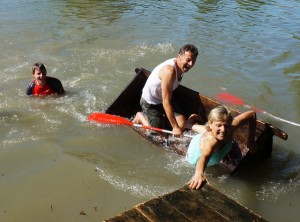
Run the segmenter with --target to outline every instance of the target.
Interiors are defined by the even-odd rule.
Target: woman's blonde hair
[[[231,124],[233,119],[233,118],[229,109],[226,107],[222,105],[219,105],[211,110],[208,116],[208,121],[205,126],[206,130],[210,131],[211,130],[209,126],[209,124],[210,124],[215,121],[225,121]]]

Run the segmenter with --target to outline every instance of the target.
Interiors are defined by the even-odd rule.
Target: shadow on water
[[[258,163],[259,162],[247,164],[240,169],[238,171],[233,177],[235,179],[244,181],[248,186],[254,187],[256,197],[258,200],[272,202],[276,201],[281,198],[285,195],[291,194],[296,191],[300,189],[300,154],[295,153],[291,151],[284,150],[284,149],[275,147],[273,151],[272,156],[266,161]]]

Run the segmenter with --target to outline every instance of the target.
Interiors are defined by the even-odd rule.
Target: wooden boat
[[[241,161],[250,160],[252,161],[263,160],[271,156],[274,135],[282,139],[286,140],[288,136],[285,132],[270,124],[258,119],[257,124],[256,134],[257,152],[254,154],[251,153],[245,144],[247,137],[248,126],[244,126],[235,131],[233,148],[228,155],[224,158],[222,162],[227,165],[232,173],[241,163]],[[107,108],[106,113],[128,118],[132,118],[138,111],[141,111],[140,103],[140,99],[143,87],[150,73],[148,70],[141,68],[135,68],[136,75],[133,79],[112,104]],[[211,109],[221,104],[221,103],[205,95],[181,85],[174,91],[173,96],[181,103],[180,105],[185,108],[185,115],[189,116],[194,113],[198,114],[202,124],[207,123],[207,116]],[[175,147],[173,150],[180,155],[185,155],[187,148],[179,149]],[[239,114],[241,112],[231,107],[228,109],[230,109],[233,115]],[[152,142],[157,143],[146,136],[145,134],[138,130],[135,130],[143,136],[148,138]]]

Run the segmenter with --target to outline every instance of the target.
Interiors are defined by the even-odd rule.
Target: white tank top
[[[158,65],[151,73],[147,80],[142,93],[142,98],[148,102],[149,104],[153,104],[157,105],[162,103],[162,96],[161,81],[158,75],[160,70],[165,66],[167,65],[171,65],[175,70],[176,74],[176,78],[173,84],[173,91],[177,88],[180,83],[180,81],[178,81],[177,75],[177,71],[175,62],[175,58],[166,61]]]

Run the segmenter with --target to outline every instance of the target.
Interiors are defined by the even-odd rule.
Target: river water
[[[262,109],[273,115],[300,124],[300,3],[296,0],[214,0],[198,1],[194,0],[144,1],[122,0],[117,1],[103,0],[2,0],[0,6],[0,76],[2,80],[0,84],[0,139],[0,221],[97,221],[111,217],[130,208],[134,205],[175,190],[184,185],[193,174],[194,169],[186,164],[182,157],[152,145],[128,127],[90,124],[85,118],[94,111],[104,111],[133,77],[135,67],[142,67],[152,70],[157,64],[176,55],[180,46],[186,43],[196,44],[200,52],[195,67],[184,77],[182,84],[212,97],[221,92],[228,92],[241,98],[245,103]],[[232,198],[270,221],[298,221],[300,200],[300,148],[297,139],[300,134],[299,126],[282,121],[261,113],[257,116],[275,125],[290,134],[287,142],[275,137],[272,157],[262,164],[252,169],[244,169],[235,176],[230,176],[217,168],[208,169],[207,176],[212,185]],[[47,66],[48,75],[60,78],[67,93],[63,97],[34,98],[25,96],[26,85],[32,81],[31,66],[36,62],[42,62]]]

